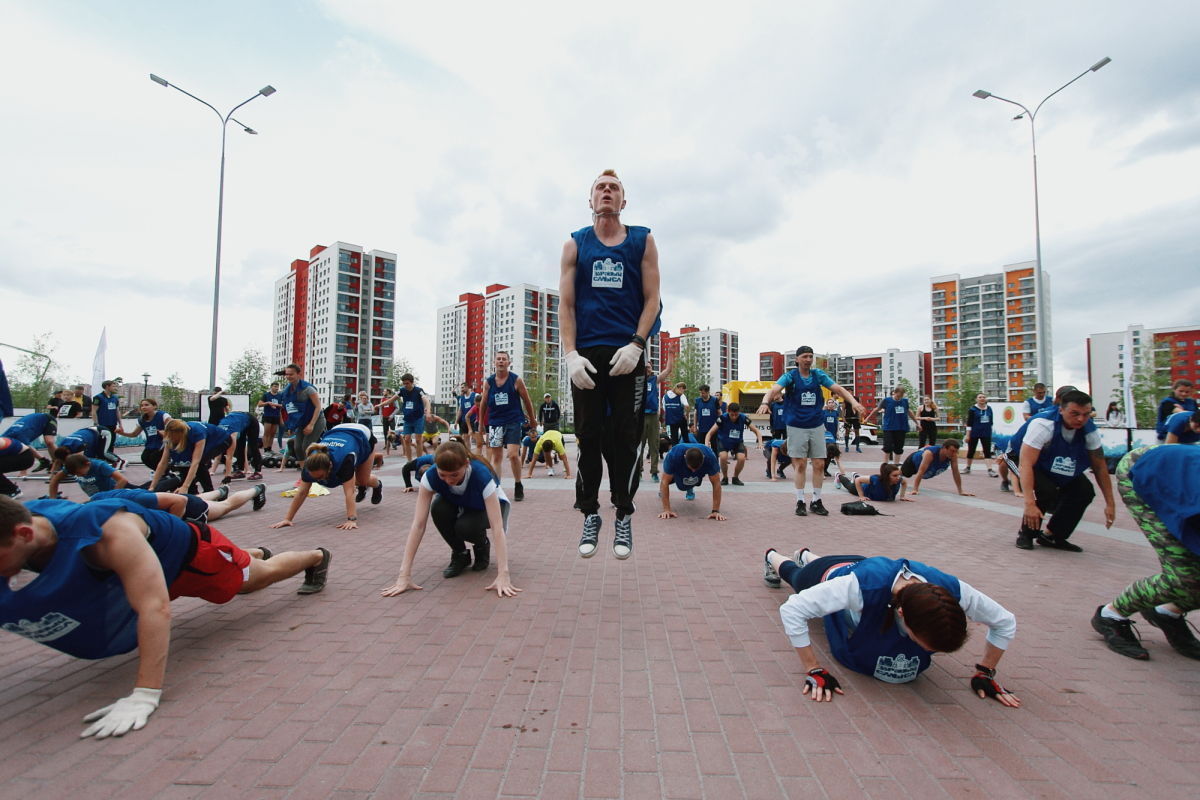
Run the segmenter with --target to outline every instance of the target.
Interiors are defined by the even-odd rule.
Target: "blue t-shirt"
[[[1172,395],[1166,397],[1161,400],[1158,408],[1156,424],[1156,431],[1160,439],[1165,437],[1166,431],[1165,425],[1167,420],[1174,412],[1177,405],[1185,411],[1193,412],[1197,410],[1197,403],[1195,398],[1180,399]]]
[[[882,400],[883,409],[881,413],[881,429],[885,431],[909,431],[909,401],[907,397],[897,400],[891,397],[887,397]]]
[[[278,422],[280,418],[280,406],[264,405],[262,408],[262,418],[264,422]],[[273,393],[269,391],[263,394],[261,398],[261,402],[266,403],[281,403],[283,397],[282,393]]]
[[[923,454],[928,450],[932,455],[932,460],[925,473],[919,476],[924,480],[932,478],[949,469],[953,459],[940,460],[941,445],[931,445],[917,450],[908,458],[915,470],[919,470],[923,459]]]
[[[102,392],[93,398],[93,404],[96,410],[96,419],[99,426],[110,428],[118,427],[119,420],[119,409],[120,397],[116,394],[109,396]]]
[[[521,422],[524,416],[521,404],[521,398],[516,386],[518,375],[514,372],[510,372],[507,379],[501,384],[497,384],[496,375],[492,375],[487,378],[488,387],[487,398],[487,426],[502,426]]]
[[[49,414],[39,412],[23,416],[16,420],[12,424],[2,435],[27,445],[39,437],[43,436],[47,428],[53,419]]]
[[[894,501],[898,494],[900,487],[900,483],[890,486],[885,486],[882,477],[878,474],[870,476],[869,481],[863,488],[863,494],[870,500],[881,502],[887,502]]]
[[[643,288],[642,263],[650,228],[640,226],[626,226],[626,238],[620,243],[612,247],[602,244],[591,225],[570,234],[578,246],[574,284],[577,339],[576,345],[578,349],[600,346],[620,347],[628,344],[636,333],[645,303]],[[660,317],[656,317],[649,334],[654,337],[660,330]]]
[[[990,437],[992,434],[993,422],[993,413],[990,407],[980,409],[977,405],[973,405],[969,410],[968,415],[968,425],[972,438],[983,437]]]
[[[823,370],[816,368],[811,369],[808,378],[804,378],[800,373],[798,368],[791,368],[778,379],[777,384],[784,388],[785,421],[787,426],[802,428],[817,428],[823,426],[824,422],[822,411],[824,404],[821,387],[829,388],[836,384]]]
[[[143,416],[137,417],[137,423],[145,436],[145,450],[162,450],[163,444],[162,431],[169,417],[163,410],[156,410],[148,420]]]
[[[116,488],[116,483],[112,476],[116,470],[102,459],[91,458],[89,472],[85,475],[75,475],[76,483],[84,492],[90,496],[98,492],[109,491]]]
[[[719,405],[715,396],[710,395],[707,401],[698,395],[693,401],[695,410],[697,431],[702,439],[715,423],[720,414]]]
[[[664,458],[662,465],[663,473],[672,477],[674,485],[682,491],[699,485],[705,477],[713,476],[719,473],[720,469],[718,460],[711,448],[703,445],[681,443],[672,447]],[[702,452],[704,459],[700,467],[694,471],[688,468],[685,458],[687,451],[695,448]]]
[[[1145,450],[1133,464],[1129,471],[1135,491],[1157,515],[1169,532],[1195,556],[1200,556],[1200,481],[1195,479],[1200,472],[1200,447],[1156,446]]]
[[[102,458],[105,450],[103,439],[98,431],[94,428],[80,429],[73,434],[58,440],[58,445],[67,449],[70,454],[82,452],[90,458]]]
[[[1193,431],[1190,424],[1195,412],[1185,411],[1176,413],[1168,417],[1165,426],[1165,432],[1176,436],[1180,444],[1191,444],[1200,441],[1200,435]]]
[[[791,461],[790,457],[783,453],[781,449],[786,440],[779,438],[769,440],[765,445],[767,449],[766,455],[769,458],[773,450],[775,454],[777,466],[786,466],[790,465]]]
[[[751,422],[745,414],[739,413],[737,420],[733,420],[730,415],[727,413],[720,416],[716,424],[716,435],[724,449],[728,450],[744,442],[746,426]]]
[[[205,441],[202,457],[209,457],[228,447],[230,440],[228,432],[218,426],[202,422],[188,422],[188,431],[184,447],[180,450],[169,448],[169,461],[176,466],[190,466],[193,450],[197,442]]]
[[[422,399],[425,393],[420,387],[414,385],[412,389],[400,388],[396,390],[399,405],[403,419],[407,422],[414,422],[422,418],[425,414],[424,403]]]
[[[234,412],[224,416],[217,426],[231,434],[243,435],[252,423],[258,421],[247,412]]]

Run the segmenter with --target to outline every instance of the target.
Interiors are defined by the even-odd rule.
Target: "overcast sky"
[[[269,2],[0,2],[7,42],[0,53],[4,192],[0,192],[0,274],[5,292],[0,341],[26,347],[37,333],[52,331],[69,375],[88,378],[99,333],[108,326],[108,375],[157,382],[173,371],[196,389],[207,381],[220,129],[212,111],[147,77],[156,73],[226,111],[269,83],[278,94],[255,100],[235,116],[261,135],[230,125],[227,161],[219,380],[246,345],[269,349],[273,282],[314,245],[340,240],[398,253],[397,354],[409,359],[426,385],[433,385],[435,309],[494,282],[557,286],[559,252],[570,231],[588,224],[587,189],[602,168],[617,168],[627,187],[626,222],[651,226],[661,253],[665,330],[691,323],[740,331],[742,378],[756,378],[758,352],[810,344],[820,352],[858,353],[930,347],[929,277],[956,272],[968,277],[1034,258],[1030,127],[1005,103],[971,97],[980,87],[1031,106],[1106,55],[1113,61],[1052,98],[1037,116],[1043,263],[1052,280],[1056,382],[1086,381],[1085,336],[1139,322],[1152,326],[1200,324],[1200,16],[1194,2],[1010,2],[985,8],[953,2],[708,3],[409,3],[384,0]]]

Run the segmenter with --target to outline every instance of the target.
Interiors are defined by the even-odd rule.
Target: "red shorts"
[[[200,598],[212,603],[221,604],[229,602],[240,590],[248,577],[251,557],[248,553],[235,545],[215,528],[188,523],[196,539],[195,553],[168,588],[170,600],[183,596]]]

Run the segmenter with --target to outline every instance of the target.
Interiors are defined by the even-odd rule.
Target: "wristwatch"
[[[347,521],[357,521],[357,516],[349,516],[345,519],[347,519]]]

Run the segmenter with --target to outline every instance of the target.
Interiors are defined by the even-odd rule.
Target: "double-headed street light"
[[[227,123],[231,120],[243,127],[244,133],[257,135],[257,131],[245,125],[231,116],[235,111],[260,96],[267,97],[276,92],[272,86],[268,85],[259,90],[256,94],[234,107],[224,116],[211,104],[156,75],[150,74],[150,79],[161,86],[173,88],[201,103],[215,112],[222,123],[217,230],[212,319],[210,370],[207,387],[211,389],[216,383],[220,279],[222,243],[223,201]]]
[[[1071,80],[1048,95],[1031,111],[1023,104],[981,89],[974,92],[973,96],[980,99],[996,99],[1016,106],[1022,109],[1022,113],[1012,119],[1017,120],[1026,117],[1030,121],[1033,165],[1033,184],[1034,192],[1036,264],[1034,278],[1036,300],[1035,317],[1035,332],[1037,339],[1037,353],[1038,379],[1048,385],[1053,386],[1052,377],[1053,367],[1048,338],[1048,327],[1045,320],[1045,313],[1048,305],[1044,296],[1040,234],[1040,217],[1038,195],[1035,118],[1037,113],[1047,100],[1090,72],[1095,72],[1112,61],[1109,57],[1105,57]]]

